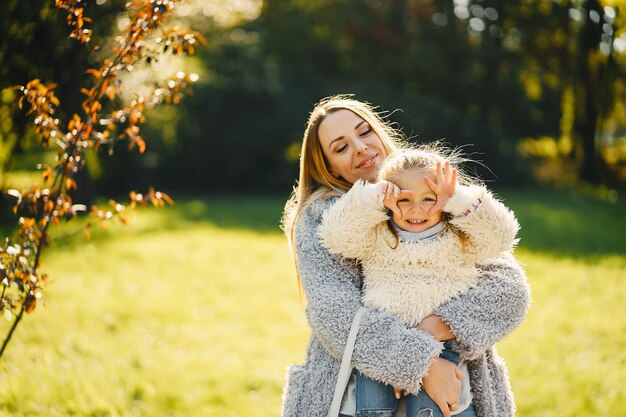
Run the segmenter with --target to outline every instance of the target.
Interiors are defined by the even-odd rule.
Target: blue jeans
[[[393,387],[371,379],[356,371],[356,412],[355,417],[392,417],[397,407],[398,401],[394,396]],[[407,417],[442,417],[443,415],[440,409],[424,390],[416,395],[411,395],[407,397]],[[444,349],[439,356],[458,365],[459,361],[459,354],[451,350],[450,342],[444,342]],[[472,406],[456,416],[462,417],[476,417]]]
[[[471,405],[465,410],[461,413],[454,416],[455,417],[476,417],[475,411],[473,405],[469,404]],[[340,413],[338,417],[355,417],[353,416],[345,415]]]

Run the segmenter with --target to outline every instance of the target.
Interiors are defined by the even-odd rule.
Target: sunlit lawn
[[[0,364],[0,416],[279,416],[285,366],[303,360],[308,331],[300,306],[290,254],[277,225],[282,203],[279,199],[248,199],[182,199],[172,208],[139,211],[132,225],[94,234],[91,242],[79,237],[60,243],[46,255],[44,268],[51,276],[45,303],[23,321]],[[524,324],[499,346],[500,353],[506,358],[521,417],[622,415],[626,396],[626,286],[626,226],[624,201],[614,204],[566,193],[520,191],[502,193],[521,219],[523,230],[518,256],[524,262],[533,288],[533,306]],[[8,322],[0,327],[4,336]]]

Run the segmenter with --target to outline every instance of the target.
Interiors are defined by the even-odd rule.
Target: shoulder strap
[[[346,343],[338,375],[332,402],[328,413],[328,417],[338,417],[345,389],[346,389],[353,366],[351,363],[352,354],[354,349],[356,338],[362,317],[367,310],[365,307],[360,307],[355,314]]]

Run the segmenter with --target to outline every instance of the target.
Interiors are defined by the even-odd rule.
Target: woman
[[[305,313],[312,332],[304,365],[290,367],[283,396],[283,416],[326,416],[329,409],[346,340],[355,312],[362,306],[360,289],[362,280],[358,264],[330,254],[320,243],[317,233],[323,211],[358,180],[374,181],[382,161],[401,146],[400,134],[381,119],[369,105],[343,96],[336,96],[324,100],[316,106],[310,116],[303,140],[298,184],[285,209],[283,225],[294,252],[301,287],[307,303]],[[422,386],[446,417],[456,410],[463,376],[454,364],[439,357],[443,347],[441,341],[452,340],[452,347],[467,362],[473,407],[477,417],[512,417],[516,413],[505,367],[492,345],[516,328],[526,314],[529,300],[529,290],[522,270],[512,257],[504,256],[486,265],[481,265],[481,282],[459,297],[444,304],[415,328],[408,328],[399,318],[371,308],[364,314],[357,336],[352,359],[356,369],[370,378],[382,381],[400,390],[416,394]],[[347,389],[340,413],[350,415],[353,409],[353,398]]]

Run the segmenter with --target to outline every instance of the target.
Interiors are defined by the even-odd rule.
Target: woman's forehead
[[[346,109],[342,109],[328,113],[324,119],[320,124],[319,128],[320,136],[333,136],[333,134],[356,129],[366,121],[363,118],[354,113],[350,110]]]

